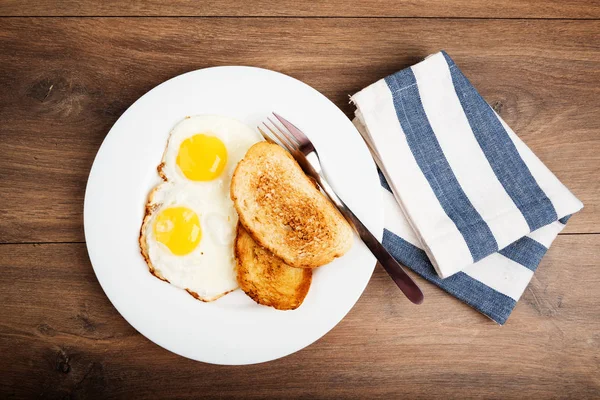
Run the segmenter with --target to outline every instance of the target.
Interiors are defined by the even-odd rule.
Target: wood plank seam
[[[85,15],[81,16],[75,15],[0,15],[0,19],[16,19],[27,18],[44,19],[48,18],[83,19],[111,19],[115,18],[140,19],[168,19],[175,18],[198,19],[276,19],[280,20],[293,19],[354,19],[358,20],[365,19],[409,20],[462,20],[466,21],[473,20],[508,21],[599,21],[600,18],[592,17],[587,18],[569,17],[559,17],[555,18],[541,17],[440,17],[418,16],[337,16],[319,15],[311,16],[299,15],[279,16],[267,15],[263,16],[259,15],[206,15],[202,16],[194,15],[151,15],[147,16],[141,15]]]

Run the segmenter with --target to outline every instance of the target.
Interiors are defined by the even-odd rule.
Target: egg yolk
[[[192,210],[186,207],[169,207],[161,211],[157,216],[154,222],[153,229],[156,240],[168,247],[173,254],[180,256],[185,255],[193,251],[200,242],[202,234],[198,215]]]
[[[189,179],[195,181],[209,181],[215,179],[221,174],[227,163],[227,151],[226,147],[222,141],[216,137],[205,134],[197,134],[184,140],[180,146],[176,162],[183,174]]]

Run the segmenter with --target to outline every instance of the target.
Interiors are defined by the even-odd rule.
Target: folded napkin
[[[442,51],[409,68],[404,69],[373,84],[350,97],[357,108],[355,124],[368,144],[381,172],[386,218],[383,244],[394,257],[422,276],[499,323],[504,323],[527,286],[541,259],[570,216],[582,208],[582,203],[556,178],[483,99],[448,55]]]

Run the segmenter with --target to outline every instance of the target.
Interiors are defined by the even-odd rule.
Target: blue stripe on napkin
[[[567,221],[571,218],[572,214],[568,215],[560,219],[559,218],[559,222],[563,224],[564,225],[566,225]],[[386,181],[386,185],[388,188],[389,191],[389,186]]]
[[[527,222],[531,231],[556,221],[558,217],[551,202],[539,186],[525,163],[519,154],[513,142],[492,109],[446,53],[442,51],[449,67],[455,90],[475,137],[498,179]]]
[[[441,279],[424,251],[408,242],[390,230],[384,229],[383,242],[384,246],[396,260],[418,274],[425,279],[446,291],[490,318],[501,325],[505,323],[516,304],[515,300],[489,287],[477,280],[462,272],[457,273],[445,279]],[[525,236],[502,250],[498,253],[531,270],[535,271],[548,249],[535,240]],[[382,172],[378,169],[381,186],[389,192],[393,193]],[[559,221],[565,225],[570,215]]]
[[[383,244],[393,257],[427,280],[435,284],[450,294],[479,311],[501,325],[505,323],[516,304],[515,300],[499,292],[472,278],[463,272],[459,272],[445,279],[439,277],[424,251],[406,241],[385,228],[383,238]]]
[[[548,249],[538,242],[526,236],[499,251],[500,254],[524,266],[533,271],[535,271]]]
[[[383,188],[385,188],[388,192],[393,193],[390,187],[383,174],[379,168],[377,169],[380,181],[381,184]]]
[[[460,185],[442,150],[435,134],[430,124],[422,104],[416,80],[413,71],[409,68],[384,78],[392,94],[395,109],[409,146],[416,161],[445,212],[454,223],[464,239],[475,262],[498,250],[498,245],[489,227],[475,208]]]

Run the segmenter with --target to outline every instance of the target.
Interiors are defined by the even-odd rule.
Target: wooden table
[[[600,2],[592,1],[497,0],[493,2],[457,0],[390,0],[307,2],[289,0],[267,1],[104,1],[0,0],[0,158],[0,397],[107,397],[130,398],[218,396],[252,398],[453,398],[480,397],[533,398],[551,397],[600,398],[600,161]],[[239,367],[211,366],[179,357],[155,345],[135,331],[113,308],[96,280],[85,247],[82,216],[85,185],[94,156],[110,127],[133,101],[160,82],[189,70],[218,65],[252,65],[278,70],[302,80],[324,93],[349,115],[353,114],[347,95],[442,48],[448,51],[483,95],[555,174],[585,203],[585,209],[574,217],[556,240],[507,324],[503,328],[421,279],[427,301],[419,308],[408,303],[382,270],[377,269],[365,293],[347,317],[323,339],[295,354],[267,364]]]

